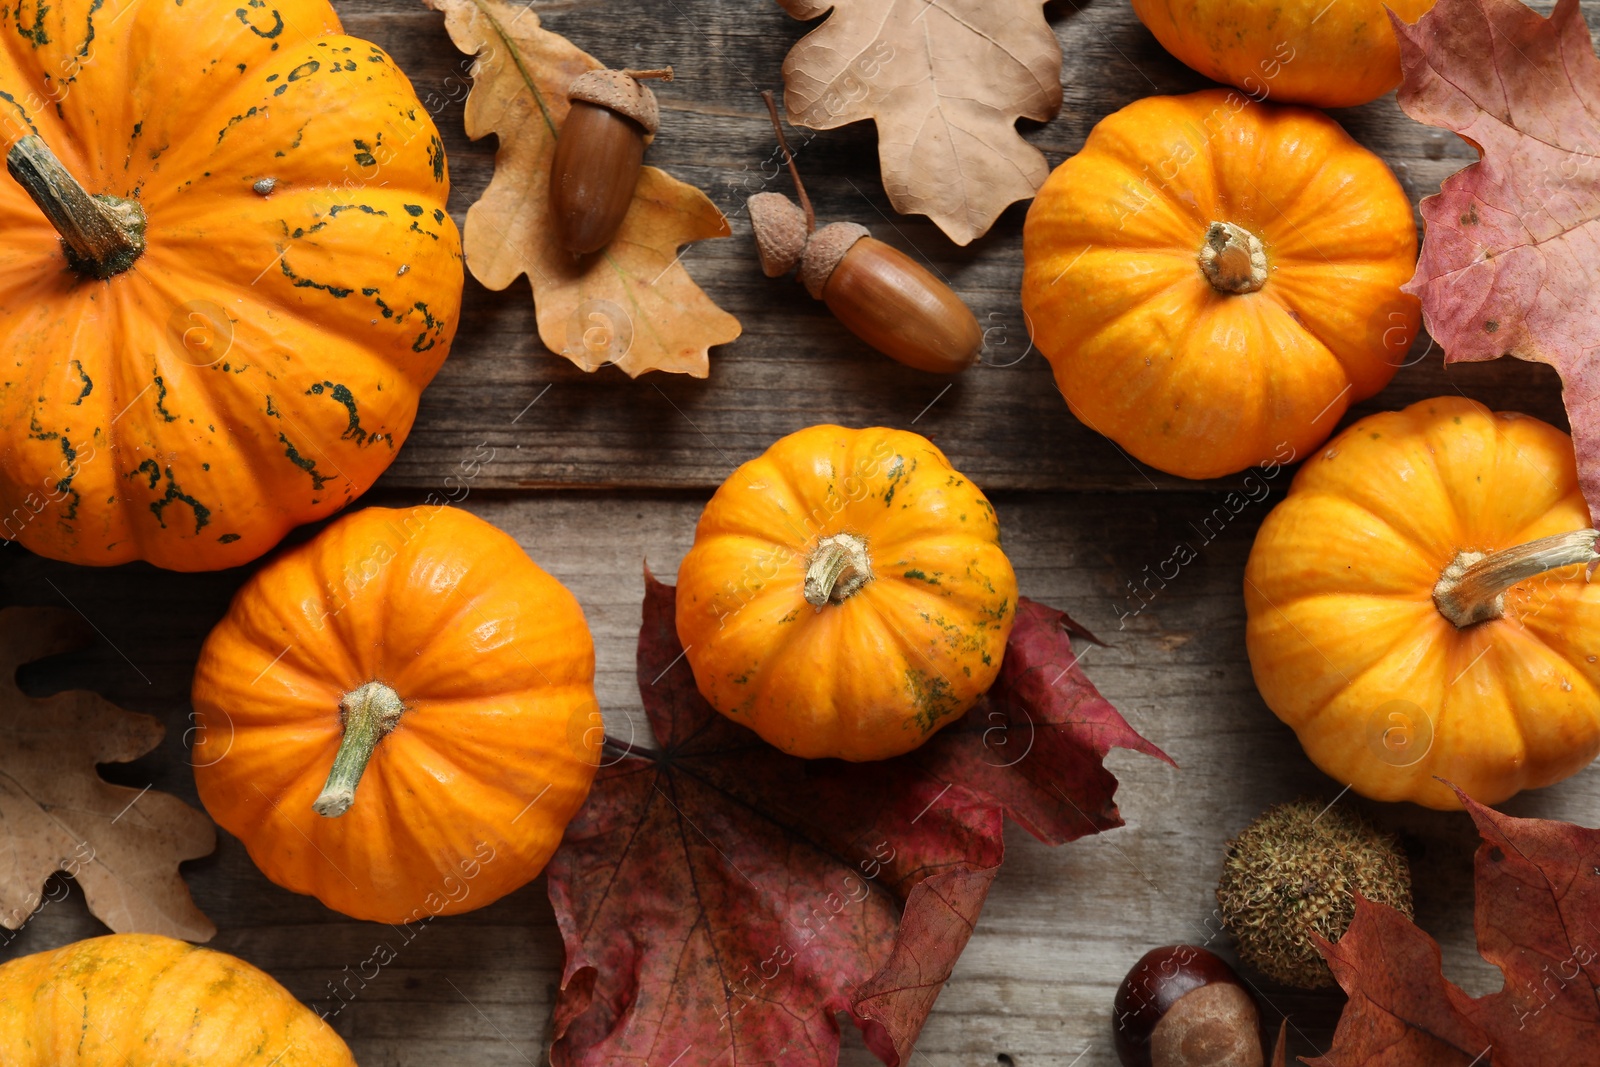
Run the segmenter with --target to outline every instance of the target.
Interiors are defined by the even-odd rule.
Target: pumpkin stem
[[[1220,292],[1238,294],[1253,292],[1262,288],[1268,279],[1268,264],[1264,247],[1257,235],[1231,222],[1212,221],[1198,255],[1200,268],[1212,286]]]
[[[322,792],[312,804],[314,812],[327,817],[342,816],[352,805],[356,788],[379,741],[394,728],[405,708],[398,694],[388,686],[373,680],[344,695],[339,705],[343,721],[343,738]]]
[[[7,152],[7,171],[26,191],[60,235],[70,267],[81,274],[100,279],[107,279],[128,269],[145,250],[146,215],[137,200],[105,195],[90,195],[72,175],[39,136],[32,134],[23,137]]]
[[[1600,563],[1600,551],[1596,551],[1597,530],[1585,529],[1546,537],[1492,554],[1464,550],[1446,567],[1434,588],[1433,599],[1441,614],[1459,628],[1501,617],[1505,611],[1504,594],[1514,585],[1544,572],[1574,565]]]
[[[856,535],[841,533],[821,540],[808,558],[804,586],[804,597],[806,602],[819,609],[830,602],[840,603],[860,590],[873,576],[870,559],[865,541]]]

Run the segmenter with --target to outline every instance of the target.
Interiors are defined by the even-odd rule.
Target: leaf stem
[[[765,89],[761,95],[766,104],[778,142],[784,154],[785,162],[791,174],[806,220],[806,234],[811,234],[815,229],[815,213],[797,169],[792,152],[788,145],[778,113],[773,92]]]
[[[606,735],[603,741],[603,747],[613,748],[628,756],[652,760],[659,759],[662,753],[658,750],[645,748],[628,741],[622,740]]]

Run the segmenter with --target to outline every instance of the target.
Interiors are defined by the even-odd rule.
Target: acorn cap
[[[777,277],[788,272],[801,260],[808,237],[804,212],[786,195],[774,192],[763,192],[751,196],[746,202],[763,271],[767,277]]]
[[[659,128],[659,109],[654,93],[641,82],[623,71],[608,69],[594,69],[579,75],[570,83],[567,93],[569,100],[584,102],[607,108],[635,121],[651,136]]]
[[[1412,916],[1410,868],[1396,838],[1372,826],[1352,810],[1301,800],[1269,808],[1228,845],[1224,871],[1216,892],[1223,923],[1234,933],[1241,959],[1274,980],[1303,989],[1331,988],[1336,982],[1310,936],[1313,931],[1330,941],[1340,940],[1354,919],[1356,894]]]
[[[847,222],[838,222],[830,224],[815,232],[806,243],[801,261],[799,277],[813,298],[821,299],[824,287],[834,270],[852,246],[862,238],[869,236],[869,231],[861,225]]]

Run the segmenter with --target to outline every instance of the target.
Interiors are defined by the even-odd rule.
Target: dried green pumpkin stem
[[[404,704],[394,690],[381,682],[373,681],[361,686],[345,695],[340,704],[344,735],[321,794],[312,804],[314,812],[327,817],[338,817],[347,812],[354,802],[356,788],[380,740],[392,730],[405,710]]]
[[[77,272],[102,280],[127,270],[145,250],[146,215],[137,200],[88,193],[37,134],[22,137],[7,153],[7,168],[61,236],[70,266]]]

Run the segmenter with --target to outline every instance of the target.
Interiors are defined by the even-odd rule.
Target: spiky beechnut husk
[[[1343,936],[1354,918],[1356,894],[1412,916],[1411,879],[1408,863],[1394,835],[1378,830],[1352,810],[1304,799],[1271,807],[1228,844],[1223,874],[1216,892],[1222,920],[1235,936],[1240,960],[1276,981],[1303,989],[1329,988],[1335,981],[1309,935],[1314,931],[1333,942]]]

